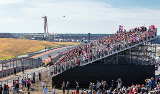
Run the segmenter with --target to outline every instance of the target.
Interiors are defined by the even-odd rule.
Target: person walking
[[[28,78],[27,83],[27,88],[29,92],[31,86],[31,82],[30,78]]]
[[[68,80],[66,84],[67,94],[69,94],[70,82]]]
[[[20,81],[16,80],[15,87],[16,93],[19,93],[19,82]]]
[[[122,80],[123,79],[119,78],[117,80],[117,89],[120,89],[122,86]]]
[[[56,92],[55,85],[52,90],[52,93],[50,94],[56,94]]]
[[[16,72],[16,68],[14,68],[14,75],[16,75],[17,71]]]
[[[76,81],[75,80],[76,84],[76,94],[79,94],[79,83]]]
[[[62,86],[63,94],[65,94],[65,88],[66,90],[65,81],[63,81]]]
[[[41,81],[41,73],[39,72],[38,76],[39,74],[39,81]]]
[[[43,89],[44,89],[46,85],[45,81],[41,81],[42,90]]]
[[[8,85],[4,84],[3,94],[9,94],[9,89]]]
[[[0,86],[0,94],[2,94],[3,90],[3,88],[1,84]]]
[[[25,84],[26,84],[24,79],[21,80],[22,90],[24,90]]]
[[[35,71],[33,74],[33,83],[37,82],[36,81],[35,78],[36,76]]]
[[[43,90],[43,94],[48,94],[48,87],[46,86]]]

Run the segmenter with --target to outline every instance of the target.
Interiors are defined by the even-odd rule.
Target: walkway
[[[21,80],[21,79],[26,77],[27,78],[32,78],[32,75],[34,72],[37,73],[41,72],[42,76],[42,81],[45,82],[49,90],[49,94],[51,94],[52,88],[52,82],[51,77],[50,77],[48,68],[44,67],[39,67],[41,68],[30,69],[32,70],[26,70],[25,73],[22,73],[22,72],[15,74],[17,75],[13,75],[3,78],[1,78],[0,81],[2,85],[4,84],[8,84],[10,88],[10,94],[13,94],[12,85],[13,87],[13,80],[17,80],[17,79]],[[32,84],[31,88],[34,89],[29,91],[30,93],[31,94],[42,94],[43,91],[41,83],[43,83],[38,80],[38,76],[36,76],[36,83],[34,84]],[[27,90],[28,89],[25,89],[22,94],[29,94]],[[57,94],[62,94],[62,91],[60,90],[56,90],[57,92]]]

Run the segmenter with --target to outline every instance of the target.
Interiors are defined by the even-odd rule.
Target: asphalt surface
[[[55,56],[62,52],[63,52],[73,47],[74,46],[68,46],[66,47],[58,48],[44,52],[43,53],[32,56],[32,58],[42,58],[42,60],[48,58],[48,56]]]

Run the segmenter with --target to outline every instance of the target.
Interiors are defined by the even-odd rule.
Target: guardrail
[[[35,75],[35,80],[38,81],[39,79],[39,73],[43,74],[44,73],[48,73],[49,71],[49,69],[44,67],[42,67],[40,68],[34,69],[26,71],[24,72],[26,73],[21,73],[15,76],[11,75],[13,76],[7,78],[3,80],[0,79],[0,85],[2,85],[6,84],[10,86],[11,88],[13,85],[13,80],[20,80],[30,78],[32,81],[34,73]]]
[[[23,72],[25,70],[30,69],[37,68],[43,65],[42,59],[37,57],[36,58],[28,57],[23,57],[19,58],[15,58],[13,59],[0,61],[0,78],[6,77],[10,75],[15,74],[19,72]],[[65,46],[66,50],[71,48],[73,46],[68,46],[70,47],[66,47]]]
[[[155,38],[151,38],[140,42],[138,43],[133,44],[122,47],[119,49],[113,50],[109,52],[100,54],[97,55],[96,53],[95,58],[92,58],[87,60],[81,61],[85,63],[81,63],[80,67],[81,66],[83,66],[88,64],[102,59],[112,55],[115,54],[119,53],[120,52],[124,51],[128,49],[130,49],[137,46],[145,43],[146,42],[151,41],[157,38],[156,36]]]
[[[42,60],[40,59],[26,58],[22,58],[18,59],[15,59],[7,61],[4,61],[0,62],[0,78],[6,77],[10,75],[15,74],[19,72],[21,72],[28,69],[37,68],[41,66],[42,66]]]

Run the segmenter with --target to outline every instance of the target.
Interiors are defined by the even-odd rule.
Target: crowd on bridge
[[[148,40],[155,37],[157,32],[156,27],[153,25],[152,25],[148,27],[148,28],[144,26],[134,28],[127,31],[126,31],[121,25],[117,33],[114,34],[97,40],[95,40],[89,43],[79,45],[75,47],[60,54],[59,60],[55,61],[57,62],[52,62],[53,65],[54,63],[55,68],[54,66],[55,73],[54,71],[55,74],[62,72],[67,69],[72,67],[82,65],[86,63],[84,62],[92,61],[93,59],[100,58],[107,55],[112,54],[112,52],[116,52],[117,51],[128,47],[133,45],[137,43],[144,42],[142,41]],[[53,57],[53,59],[52,61],[55,59]]]

